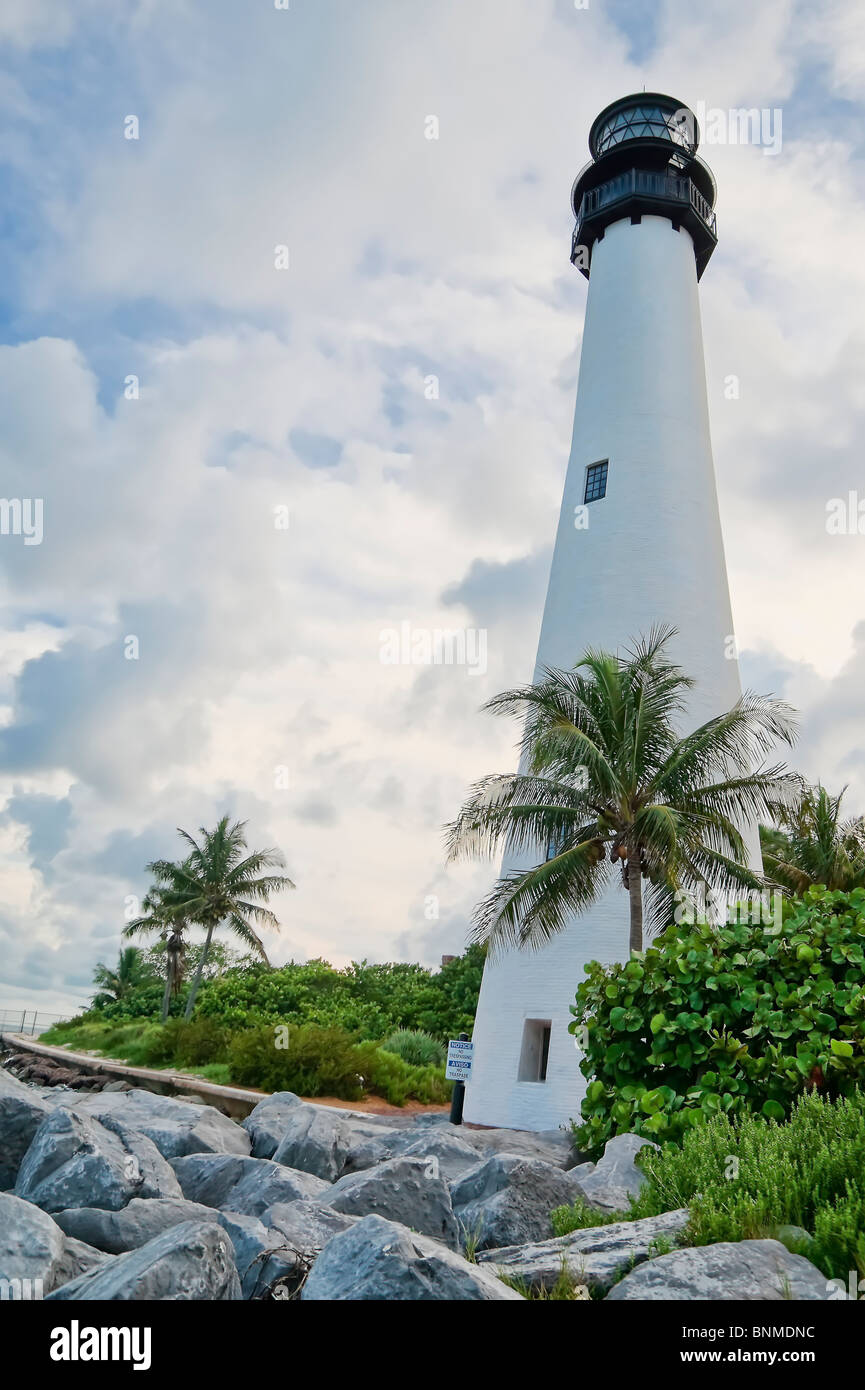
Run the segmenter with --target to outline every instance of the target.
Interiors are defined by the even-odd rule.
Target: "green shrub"
[[[322,1028],[307,1025],[287,1028],[285,1038],[272,1027],[264,1026],[235,1034],[229,1046],[228,1061],[233,1080],[239,1084],[256,1086],[270,1091],[288,1090],[307,1097],[325,1095],[347,1100],[359,1100],[363,1093],[359,1065],[359,1050],[348,1033],[338,1028]],[[276,1046],[284,1039],[288,1046]]]
[[[815,1238],[808,1248],[808,1258],[830,1277],[846,1280],[850,1270],[865,1272],[865,1094],[831,1100],[812,1093],[794,1102],[789,1121],[780,1123],[754,1115],[717,1115],[685,1135],[680,1148],[669,1146],[660,1151],[645,1149],[638,1160],[650,1184],[633,1204],[630,1216],[637,1219],[688,1205],[691,1214],[685,1238],[692,1245],[774,1236],[781,1225],[801,1226]]]
[[[394,1053],[368,1044],[358,1047],[359,1061],[366,1088],[394,1105],[403,1105],[408,1099],[414,1099],[423,1104],[445,1104],[450,1098],[452,1083],[445,1080],[443,1066],[412,1066]]]
[[[849,1095],[865,1082],[865,889],[845,894],[812,887],[801,900],[786,901],[781,931],[742,921],[722,926],[670,927],[648,950],[621,966],[587,965],[588,978],[579,986],[571,1031],[581,1033],[584,1053],[580,1068],[591,1079],[582,1107],[582,1123],[576,1127],[576,1143],[595,1154],[613,1133],[631,1131],[659,1141],[681,1141],[691,1128],[720,1113],[759,1111],[767,1118],[781,1119],[789,1113],[796,1096],[813,1084],[830,1095]]]
[[[444,1066],[446,1059],[446,1048],[431,1035],[421,1030],[400,1029],[394,1032],[380,1045],[384,1050],[395,1054],[412,1066]]]
[[[591,1206],[584,1200],[579,1198],[573,1204],[555,1208],[551,1214],[552,1229],[554,1236],[563,1236],[577,1230],[593,1228],[616,1223],[630,1218],[629,1212],[618,1211],[604,1212]]]
[[[842,1280],[846,1288],[851,1270],[865,1276],[865,1094],[858,1092],[849,1098],[827,1099],[813,1093],[796,1099],[787,1122],[775,1122],[756,1114],[716,1115],[686,1133],[680,1146],[644,1149],[637,1161],[649,1181],[627,1212],[600,1214],[581,1201],[551,1213],[555,1235],[619,1220],[634,1220],[688,1207],[691,1215],[681,1240],[690,1246],[771,1237],[806,1257],[830,1278]],[[783,1227],[801,1227],[808,1239],[794,1240]],[[668,1253],[668,1241],[656,1242],[655,1254]]]

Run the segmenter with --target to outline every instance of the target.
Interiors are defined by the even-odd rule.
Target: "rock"
[[[420,1134],[401,1150],[401,1157],[417,1157],[436,1160],[441,1176],[448,1182],[452,1182],[466,1174],[470,1170],[478,1167],[480,1156],[477,1149],[451,1134],[438,1132],[437,1128],[429,1127],[428,1131]]]
[[[49,1112],[49,1107],[36,1091],[0,1068],[0,1190],[14,1186],[22,1159],[29,1148],[40,1125]]]
[[[707,1246],[678,1250],[646,1262],[624,1277],[607,1295],[607,1300],[696,1301],[728,1301],[827,1300],[837,1295],[831,1282],[803,1256],[791,1254],[779,1241],[764,1239],[717,1243]]]
[[[15,1194],[51,1212],[87,1205],[113,1210],[121,1208],[134,1196],[150,1197],[181,1196],[179,1185],[170,1166],[147,1138],[127,1129],[114,1119],[109,1128],[86,1116],[57,1108],[43,1119],[21,1163],[15,1187]]]
[[[684,1209],[632,1222],[623,1222],[576,1231],[565,1236],[535,1243],[481,1251],[478,1255],[479,1264],[489,1264],[533,1290],[552,1289],[564,1268],[576,1283],[600,1290],[608,1289],[619,1276],[653,1255],[657,1242],[664,1241],[675,1245],[688,1220],[688,1209]]]
[[[572,1203],[580,1194],[579,1186],[569,1173],[542,1160],[504,1153],[494,1155],[451,1185],[451,1196],[463,1239],[475,1243],[477,1249],[519,1245],[552,1237],[551,1212],[555,1207]]]
[[[787,1224],[779,1227],[773,1232],[773,1236],[787,1248],[795,1253],[804,1253],[803,1249],[796,1247],[811,1247],[814,1243],[814,1237],[801,1226]]]
[[[285,1296],[291,1296],[299,1287],[308,1266],[287,1244],[277,1229],[266,1227],[258,1218],[231,1212],[220,1212],[218,1216],[219,1223],[231,1238],[243,1296],[247,1299],[268,1297],[276,1283],[285,1289]]]
[[[635,1134],[620,1134],[610,1139],[606,1144],[603,1156],[591,1172],[578,1177],[579,1184],[586,1201],[592,1206],[601,1210],[627,1212],[630,1208],[630,1198],[638,1196],[647,1179],[634,1162],[635,1155],[646,1146],[657,1149],[658,1145]]]
[[[316,1260],[301,1293],[301,1301],[508,1301],[521,1300],[521,1295],[505,1285],[489,1271],[468,1261],[432,1238],[418,1234],[373,1213],[330,1240]]]
[[[313,1175],[267,1160],[229,1155],[190,1155],[173,1160],[173,1166],[185,1197],[210,1207],[217,1207],[257,1217],[276,1203],[318,1198],[329,1189],[329,1184]]]
[[[125,1092],[133,1089],[129,1082],[121,1080],[107,1081],[102,1087],[102,1091],[105,1093]]]
[[[126,1089],[118,1090],[105,1088],[93,1095],[66,1097],[64,1104],[103,1123],[110,1116],[151,1140],[164,1157],[171,1158],[198,1153],[226,1153],[249,1155],[250,1141],[245,1129],[211,1106],[192,1104],[185,1100],[159,1095],[141,1088],[130,1088],[124,1083],[117,1083]]]
[[[69,1240],[60,1226],[50,1215],[31,1203],[8,1193],[0,1195],[0,1280],[23,1281],[12,1296],[38,1298],[99,1264],[109,1257],[76,1240]]]
[[[320,1199],[323,1204],[348,1215],[363,1216],[374,1213],[440,1241],[451,1249],[459,1249],[459,1232],[447,1183],[438,1173],[436,1160],[410,1157],[387,1160],[374,1169],[346,1175],[335,1183]]]
[[[49,1295],[50,1300],[181,1301],[232,1301],[241,1299],[240,1283],[228,1234],[213,1221],[192,1221],[172,1227],[137,1249],[114,1257],[100,1268],[89,1271]]]
[[[207,1206],[178,1198],[146,1199],[134,1198],[118,1212],[89,1207],[76,1208],[56,1213],[56,1222],[66,1234],[102,1251],[118,1254],[141,1247],[163,1231],[186,1221],[195,1220],[214,1220],[213,1212]]]
[[[250,1138],[252,1156],[259,1158],[272,1158],[282,1139],[293,1109],[304,1104],[293,1092],[276,1092],[260,1101],[242,1122],[242,1126]]]
[[[262,1223],[270,1230],[281,1247],[294,1253],[298,1275],[303,1275],[321,1251],[334,1236],[356,1224],[359,1219],[310,1201],[297,1201],[289,1203],[279,1203],[268,1209],[262,1216]]]
[[[53,1219],[38,1207],[12,1194],[2,1193],[0,1197],[0,1279],[29,1281],[32,1289],[30,1296],[38,1297],[54,1288],[55,1279],[64,1251],[65,1241],[63,1232]],[[21,1296],[27,1296],[22,1289]]]
[[[460,1125],[459,1132],[462,1139],[479,1150],[483,1157],[502,1152],[537,1159],[562,1169],[571,1169],[581,1158],[573,1147],[571,1136],[560,1130],[533,1132],[505,1129],[470,1129]]]
[[[391,1157],[399,1134],[393,1128],[369,1123],[356,1117],[301,1103],[283,1116],[283,1136],[273,1155],[274,1160],[293,1168],[311,1173],[332,1183],[349,1172],[364,1170]]]
[[[101,1267],[111,1259],[111,1255],[79,1240],[66,1237],[64,1248],[55,1276],[54,1287],[59,1287],[94,1269]]]

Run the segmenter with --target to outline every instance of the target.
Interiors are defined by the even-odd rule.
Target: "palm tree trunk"
[[[208,928],[205,943],[188,998],[184,1015],[184,1019],[188,1021],[192,1013],[210,946],[215,924],[211,924]]]
[[[642,878],[639,851],[629,856],[628,871],[628,880],[630,907],[630,935],[629,948],[632,953],[642,951],[643,941],[643,914],[642,891]]]
[[[171,959],[168,955],[166,958],[166,981],[163,999],[161,1021],[163,1025],[167,1021],[169,1009],[172,980]]]

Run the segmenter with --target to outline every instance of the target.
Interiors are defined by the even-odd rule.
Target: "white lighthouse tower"
[[[697,154],[697,120],[678,100],[647,92],[615,101],[595,119],[588,139],[592,160],[577,177],[572,196],[576,222],[571,259],[589,278],[573,437],[538,651],[535,680],[546,666],[571,667],[588,645],[615,649],[664,622],[679,629],[670,653],[695,681],[687,713],[692,727],[730,707],[741,694],[710,441],[698,282],[716,244],[714,178]],[[627,954],[628,906],[625,891],[613,885],[603,899],[540,951],[511,950],[486,965],[474,1033],[474,1068],[465,1096],[465,1120],[473,1124],[541,1130],[578,1118],[585,1085],[569,1024],[577,987],[589,959],[611,964]]]

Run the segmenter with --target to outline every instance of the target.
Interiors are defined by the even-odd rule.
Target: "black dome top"
[[[623,97],[608,106],[594,119],[589,136],[589,146],[593,158],[597,159],[618,145],[640,141],[676,145],[690,155],[695,154],[699,144],[699,129],[695,115],[686,105],[665,94],[643,92]]]

